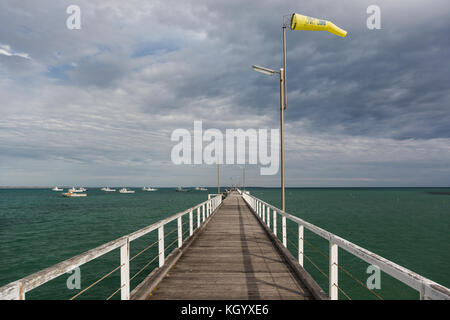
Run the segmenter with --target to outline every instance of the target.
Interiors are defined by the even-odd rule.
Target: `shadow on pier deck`
[[[177,299],[181,300],[212,299],[288,299],[292,300],[317,299],[328,299],[326,295],[301,267],[296,267],[289,263],[289,259],[293,259],[282,246],[265,228],[258,220],[238,193],[232,193],[224,201],[222,205],[190,244],[186,246],[177,260],[165,266],[166,270],[160,277],[155,277],[145,280],[152,283],[143,284],[140,290],[133,295],[135,299]]]

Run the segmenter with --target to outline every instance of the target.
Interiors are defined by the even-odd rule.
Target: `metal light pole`
[[[245,165],[244,163],[243,170],[243,189],[245,193]]]
[[[220,194],[220,165],[218,161],[217,164],[217,184],[218,192],[216,193]]]
[[[281,197],[282,211],[285,211],[285,179],[284,160],[285,156],[284,147],[284,109],[286,108],[285,91],[286,90],[285,83],[285,71],[283,67],[278,71],[255,65],[251,67],[256,71],[271,76],[276,73],[280,75],[280,159],[281,165],[280,163],[281,169]]]

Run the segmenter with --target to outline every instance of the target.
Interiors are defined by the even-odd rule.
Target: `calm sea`
[[[60,193],[45,189],[2,189],[0,195],[0,286],[28,275],[127,234],[188,208],[207,199],[207,192],[195,191],[184,193],[176,192],[172,189],[161,189],[156,192],[143,192],[137,189],[135,194],[106,193],[96,189],[89,189],[87,198],[62,198]],[[450,288],[450,188],[423,189],[415,188],[354,188],[306,189],[286,189],[286,211],[340,236],[445,286]],[[345,293],[353,299],[378,299],[375,295],[362,286],[356,279],[365,284],[368,277],[367,264],[339,249],[339,264],[344,268],[339,271],[339,285],[345,294],[340,292],[340,299],[346,299]],[[327,279],[322,273],[328,274],[328,242],[309,232],[305,231],[305,254],[311,260],[305,259],[305,267],[323,288],[328,291]],[[119,252],[115,250],[81,267],[81,290],[120,265]],[[66,283],[71,274],[66,274],[28,293],[26,299],[68,299],[81,291],[76,289],[68,289]],[[389,276],[381,272],[381,289],[374,291],[383,299],[417,299],[419,294]],[[132,289],[140,282],[156,264],[157,246],[150,247],[131,262]],[[77,299],[106,299],[120,287],[120,271],[115,273],[81,295]],[[280,189],[260,188],[248,188],[252,194],[279,207]],[[131,243],[131,257],[155,242],[156,236],[154,232]],[[176,236],[176,222],[166,228],[166,245],[172,244]],[[288,238],[295,241],[297,230],[293,223],[288,222]],[[296,257],[296,247],[288,241],[288,247]],[[187,228],[187,219],[183,219],[183,229]],[[120,297],[119,293],[111,298],[116,299]]]

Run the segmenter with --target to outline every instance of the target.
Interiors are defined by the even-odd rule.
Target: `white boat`
[[[117,189],[112,189],[108,187],[101,188],[102,191],[109,192],[115,192],[116,190]]]
[[[202,187],[196,187],[195,190],[200,191],[206,191],[209,189]]]
[[[143,186],[142,191],[157,191],[158,189],[150,187],[144,187]]]
[[[85,192],[88,190],[86,188],[82,187],[80,187],[79,190],[83,191],[81,192]]]
[[[70,192],[64,193],[61,194],[65,197],[87,197],[87,194],[83,193],[75,193],[68,191]]]
[[[52,188],[52,191],[63,191],[62,187],[60,190],[60,188],[56,186],[57,187]]]
[[[85,191],[87,191],[83,188],[81,188],[77,189],[73,187],[67,191],[70,193],[81,193]]]
[[[123,194],[128,193],[135,193],[135,191],[133,190],[128,190],[127,188],[123,188],[118,191],[121,193],[125,193]]]

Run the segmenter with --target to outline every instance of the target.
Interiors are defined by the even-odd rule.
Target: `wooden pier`
[[[177,262],[152,292],[148,292],[141,298],[152,299],[292,299],[298,300],[314,299],[313,294],[286,262],[286,257],[278,250],[273,241],[239,194],[237,192],[229,195],[199,235],[185,251]]]
[[[378,268],[385,273],[417,291],[420,299],[450,300],[450,289],[420,275],[302,219],[281,210],[245,192],[238,190],[222,195],[210,194],[207,200],[190,208],[129,234],[8,284],[0,288],[0,300],[24,300],[28,292],[112,251],[119,252],[120,265],[74,295],[71,299],[76,298],[114,273],[120,271],[120,282],[117,289],[106,300],[120,294],[121,300],[157,300],[201,300],[206,299],[235,300],[279,300],[283,299],[296,300],[338,300],[340,291],[346,298],[350,298],[339,285],[338,268],[345,270],[338,260],[339,250],[344,250],[359,259]],[[328,267],[328,291],[324,292],[304,268],[304,258],[311,259],[304,253],[305,228],[329,242]],[[130,249],[136,239],[155,232],[158,239],[133,256],[130,256]],[[155,250],[153,258],[134,274],[130,275],[130,263],[135,263],[135,258],[150,249]],[[147,277],[132,289],[129,281],[145,270]],[[287,220],[296,225],[297,232],[288,236]],[[175,240],[167,245],[168,235],[178,232]],[[296,258],[287,248],[288,240],[295,248]],[[363,282],[356,280],[355,284],[364,286]],[[176,221],[176,228],[168,229]],[[377,298],[382,298],[367,287]]]

